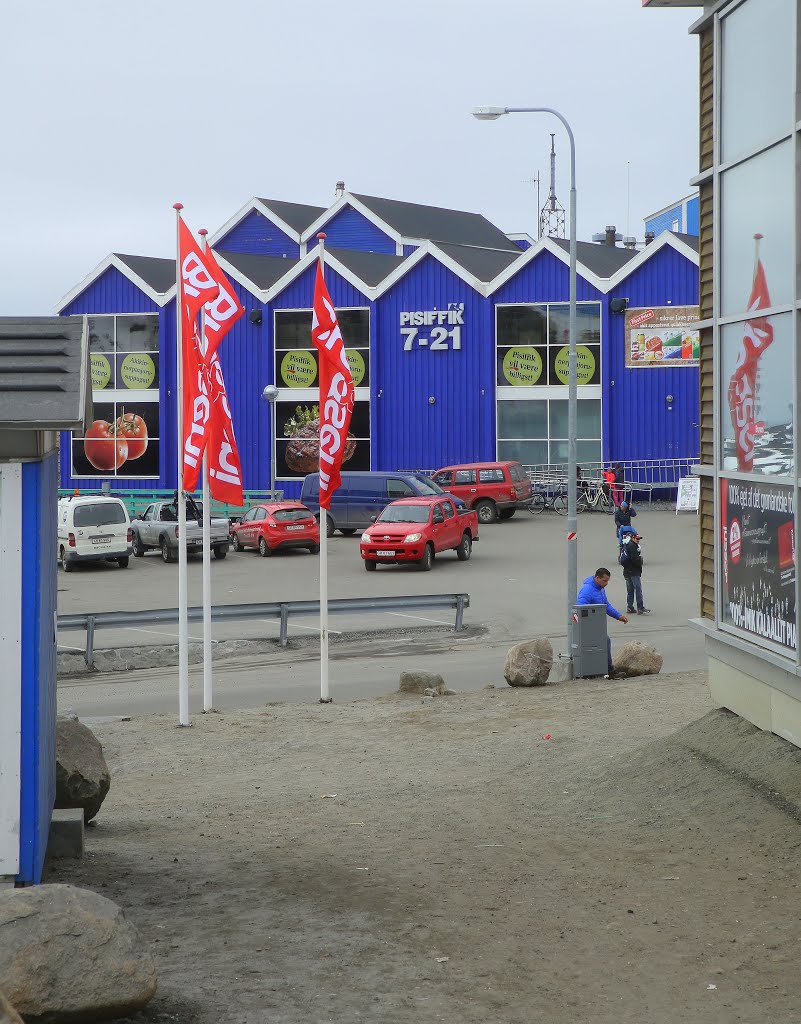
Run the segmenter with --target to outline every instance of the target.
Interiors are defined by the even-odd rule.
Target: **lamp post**
[[[567,475],[568,511],[566,563],[567,567],[567,634],[568,656],[573,662],[573,635],[572,606],[575,601],[578,587],[577,552],[577,372],[576,338],[577,326],[576,297],[577,288],[576,279],[577,242],[576,233],[576,174],[575,143],[572,129],[563,115],[553,108],[541,107],[514,108],[504,107],[478,107],[471,112],[478,120],[495,120],[506,114],[519,113],[547,113],[556,117],[563,125],[569,138],[570,148],[569,253],[569,377],[568,404],[568,466]]]
[[[271,435],[270,454],[270,495],[271,499],[275,499],[275,450],[276,440],[275,435],[276,421],[275,404],[279,394],[279,388],[274,384],[270,384],[264,387],[262,395],[265,400],[269,403],[270,409],[270,431]]]

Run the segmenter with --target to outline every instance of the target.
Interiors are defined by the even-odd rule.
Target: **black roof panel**
[[[300,234],[325,212],[325,208],[275,200],[261,198],[257,200],[273,212],[277,216]]]
[[[639,254],[637,250],[597,243],[578,241],[577,246],[577,261],[597,276],[605,279],[610,277],[623,266]],[[567,253],[569,253],[569,240],[562,238],[551,237],[551,241],[555,243]]]
[[[268,256],[215,249],[214,251],[256,286],[259,290],[265,290],[269,288],[292,269],[300,261],[293,259]]]
[[[169,291],[176,283],[175,260],[141,256],[126,255],[115,253],[114,255],[129,267],[129,269],[143,280],[157,293],[163,294]]]
[[[480,281],[487,282],[492,280],[515,260],[521,256],[523,251],[515,246],[513,251],[501,251],[473,246],[455,245],[444,243],[437,243],[437,247]]]
[[[386,254],[374,253],[336,247],[327,247],[327,251],[368,286],[375,287],[393,272],[407,257]]]

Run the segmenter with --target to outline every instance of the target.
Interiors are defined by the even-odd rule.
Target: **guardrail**
[[[464,609],[470,606],[469,593],[366,598],[334,599],[328,601],[328,612],[336,614],[417,608],[455,608],[455,631],[462,631]],[[86,630],[85,662],[91,666],[94,662],[94,635],[97,628],[129,627],[134,614],[137,626],[146,623],[164,624],[178,622],[178,608],[168,608],[129,612],[106,612],[58,615],[57,626],[59,630]],[[281,646],[287,646],[289,617],[295,615],[319,615],[320,601],[290,601],[267,603],[211,606],[211,621],[279,618]],[[203,607],[189,607],[188,621],[203,621]]]

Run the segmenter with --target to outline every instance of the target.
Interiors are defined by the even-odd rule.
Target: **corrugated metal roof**
[[[85,419],[90,419],[92,409],[87,320],[82,316],[67,317],[36,317],[22,318],[0,317],[0,429],[53,430],[83,427]]]
[[[362,195],[353,193],[353,197],[403,237],[411,239],[424,239],[461,245],[469,245],[504,250],[517,249],[502,231],[481,215],[477,214]]]
[[[577,241],[577,262],[601,278],[609,278],[618,270],[632,259],[638,255],[637,250],[597,243]],[[551,240],[569,254],[569,240],[550,236]]]
[[[261,198],[257,200],[300,234],[325,212],[326,208]]]
[[[260,255],[215,249],[219,256],[240,272],[260,290],[266,290],[293,268],[299,261],[295,259]]]
[[[523,253],[516,245],[513,250],[508,252],[472,246],[437,243],[437,247],[480,281],[487,282],[492,280]]]
[[[396,269],[407,257],[401,256],[375,253],[337,247],[326,247],[326,251],[353,273],[366,285],[373,287],[378,285]]]
[[[176,283],[175,261],[171,259],[119,254],[115,253],[116,257],[129,267],[132,272],[138,276],[155,291],[160,294],[168,292]]]

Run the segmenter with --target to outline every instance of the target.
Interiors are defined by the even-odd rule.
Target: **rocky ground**
[[[46,879],[91,887],[122,905],[155,953],[160,993],[136,1022],[174,1021],[183,1024],[434,1024],[532,1024],[646,1024],[801,1021],[801,979],[797,965],[801,928],[797,867],[801,845],[801,751],[711,707],[703,673],[619,681],[584,681],[523,690],[507,688],[428,700],[406,694],[334,705],[287,704],[197,717],[192,729],[176,729],[172,714],[96,725],[113,775],[110,794],[88,836],[85,860],[53,862]]]

